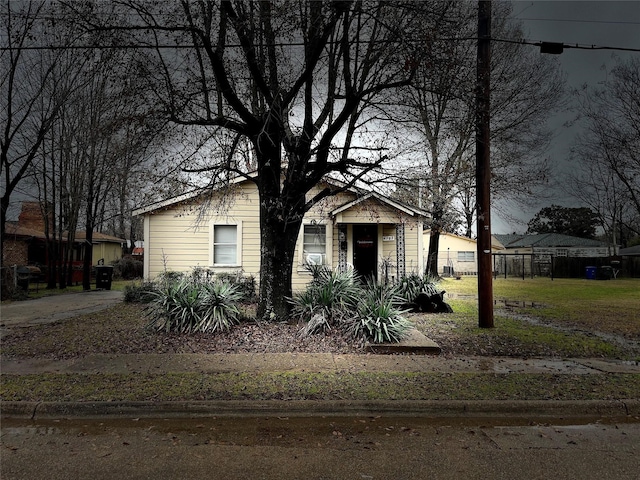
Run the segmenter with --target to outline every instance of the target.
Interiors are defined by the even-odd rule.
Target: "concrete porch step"
[[[417,330],[412,328],[407,337],[402,341],[397,343],[367,344],[367,350],[373,353],[382,354],[405,353],[411,353],[421,355],[439,355],[441,352],[441,347],[435,342]]]

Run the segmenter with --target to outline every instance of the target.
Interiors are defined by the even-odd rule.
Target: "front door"
[[[353,225],[353,263],[355,271],[364,279],[377,278],[378,236],[378,228],[376,224],[370,225]]]

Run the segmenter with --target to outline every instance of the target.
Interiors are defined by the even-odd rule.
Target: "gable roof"
[[[375,192],[369,192],[353,200],[342,205],[330,212],[330,215],[333,216],[350,209],[357,205],[366,201],[367,200],[372,198],[384,204],[411,216],[419,216],[426,217],[428,216],[427,212],[421,210],[391,199]]]
[[[163,200],[158,201],[142,207],[133,210],[132,213],[135,216],[141,215],[172,206],[195,199],[210,192],[210,191],[202,188],[198,188],[180,195]],[[236,185],[248,181],[255,176],[255,173],[251,173],[246,176],[238,176],[228,181],[228,185]],[[219,190],[223,188],[222,184],[221,186],[214,190]]]
[[[113,236],[98,232],[92,232],[92,243],[125,243],[126,240]],[[84,240],[86,237],[86,231],[78,231],[75,235],[76,240]]]
[[[448,232],[441,232],[441,235],[448,236],[453,238],[457,238],[477,245],[477,239],[471,238],[464,236]],[[491,244],[492,248],[499,249],[505,249],[504,245],[497,239],[495,235],[491,235]],[[426,229],[422,232],[425,236],[429,236],[431,232],[431,229]]]
[[[370,191],[366,191],[360,188],[355,187],[346,189],[359,196],[355,200],[348,202],[333,210],[330,214],[334,216],[350,208],[371,198],[373,198],[388,206],[401,211],[411,216],[417,216],[428,217],[428,213],[422,210],[408,205],[396,200],[393,200],[383,195]],[[171,198],[156,202],[140,208],[133,210],[133,215],[138,216],[198,198],[200,196],[205,195],[209,192],[198,189]],[[246,177],[237,177],[229,181],[229,185],[239,184],[249,180],[253,175]],[[324,180],[328,183],[334,183],[338,184],[342,183],[331,178],[330,180]]]
[[[32,238],[45,239],[46,237],[43,231],[33,228],[29,228],[19,224],[19,222],[14,222],[6,221],[5,233],[9,236],[19,237],[26,238]]]
[[[555,233],[549,233],[545,234],[539,234],[523,235],[511,234],[505,235],[495,234],[496,238],[507,248],[553,247],[591,247],[595,248],[602,247],[607,247],[606,243],[596,240]]]

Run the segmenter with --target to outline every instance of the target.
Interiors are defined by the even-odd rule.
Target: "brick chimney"
[[[23,202],[22,205],[21,212],[18,219],[18,224],[23,227],[43,232],[45,229],[44,219],[42,214],[41,207],[39,202]]]

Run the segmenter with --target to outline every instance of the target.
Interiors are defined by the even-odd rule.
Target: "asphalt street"
[[[640,468],[640,424],[590,424],[584,425],[540,424],[526,425],[487,420],[461,422],[455,419],[370,416],[306,418],[286,417],[167,419],[124,418],[109,420],[4,421],[2,428],[2,480],[32,479],[65,480],[72,478],[100,480],[117,478],[166,480],[171,479],[359,479],[510,479],[637,479]]]

